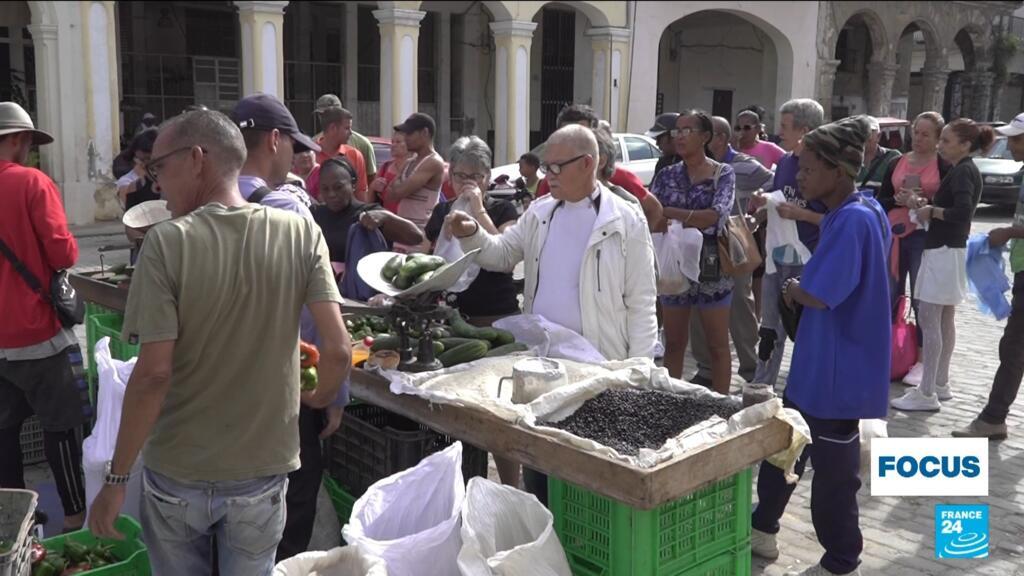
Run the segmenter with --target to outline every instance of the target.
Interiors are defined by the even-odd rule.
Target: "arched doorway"
[[[893,86],[889,116],[907,119],[911,119],[920,113],[935,106],[931,99],[925,97],[924,70],[945,68],[945,63],[940,62],[941,49],[934,31],[927,22],[914,22],[905,27],[896,46],[896,61],[898,68]]]
[[[886,36],[879,17],[873,12],[860,12],[850,17],[845,23],[838,34],[834,56],[839,62],[833,87],[831,118],[839,118],[869,112],[872,66],[876,67],[884,61],[883,54]]]
[[[677,20],[662,32],[659,47],[658,68],[657,113],[699,108],[731,120],[740,109],[755,103],[768,110],[768,118],[763,119],[769,127],[773,126],[775,111],[781,103],[776,101],[779,78],[779,55],[775,40],[760,26],[739,15],[723,11],[702,11]]]
[[[31,14],[27,2],[0,2],[0,101],[13,101],[22,106],[33,118],[37,118],[36,107],[35,55],[31,36],[28,27],[31,22]]]
[[[977,82],[975,76],[978,53],[977,47],[981,45],[980,31],[970,27],[964,27],[954,36],[953,47],[950,51],[948,63],[950,72],[945,94],[945,102],[942,112],[947,121],[962,117],[971,117],[976,116],[975,103],[990,87],[981,86],[981,82]],[[977,119],[984,120],[984,113]]]
[[[556,121],[559,111],[566,106],[574,103],[591,104],[593,55],[586,32],[593,25],[585,13],[567,4],[548,3],[534,15],[532,21],[538,25],[533,34],[530,68],[533,72],[530,76],[530,149],[544,142],[557,128]]]

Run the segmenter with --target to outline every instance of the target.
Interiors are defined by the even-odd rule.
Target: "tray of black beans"
[[[618,388],[606,390],[582,404],[576,412],[558,422],[539,422],[540,425],[556,428],[610,447],[624,455],[636,456],[641,448],[656,450],[661,448],[667,440],[678,435],[688,428],[715,416],[727,419],[743,407],[739,399],[727,396],[716,396],[707,394],[690,396],[655,390],[645,390],[633,388]]]

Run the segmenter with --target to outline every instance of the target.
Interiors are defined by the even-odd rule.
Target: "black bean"
[[[625,455],[637,455],[641,448],[657,450],[669,439],[676,436],[688,428],[715,415],[727,419],[741,408],[741,403],[733,397],[699,396],[688,396],[655,390],[643,390],[632,388],[607,389],[585,403],[573,414],[558,422],[543,422],[539,424],[564,430],[580,437],[590,439],[610,447]]]

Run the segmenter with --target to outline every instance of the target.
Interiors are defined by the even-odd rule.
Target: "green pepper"
[[[301,372],[301,391],[311,391],[316,389],[318,381],[318,375],[316,367],[303,368]]]
[[[64,549],[64,554],[72,565],[81,563],[85,561],[89,554],[89,548],[86,546],[80,543],[72,541],[66,541]]]
[[[63,570],[63,566],[52,563],[50,560],[45,560],[33,568],[32,576],[59,576],[61,571]]]

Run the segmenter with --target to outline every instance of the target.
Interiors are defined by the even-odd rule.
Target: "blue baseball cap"
[[[295,153],[310,150],[317,152],[321,151],[320,146],[309,137],[300,131],[293,116],[281,100],[272,95],[260,93],[245,97],[237,103],[230,116],[232,120],[243,130],[249,129],[266,131],[277,130],[290,136],[295,143]]]

